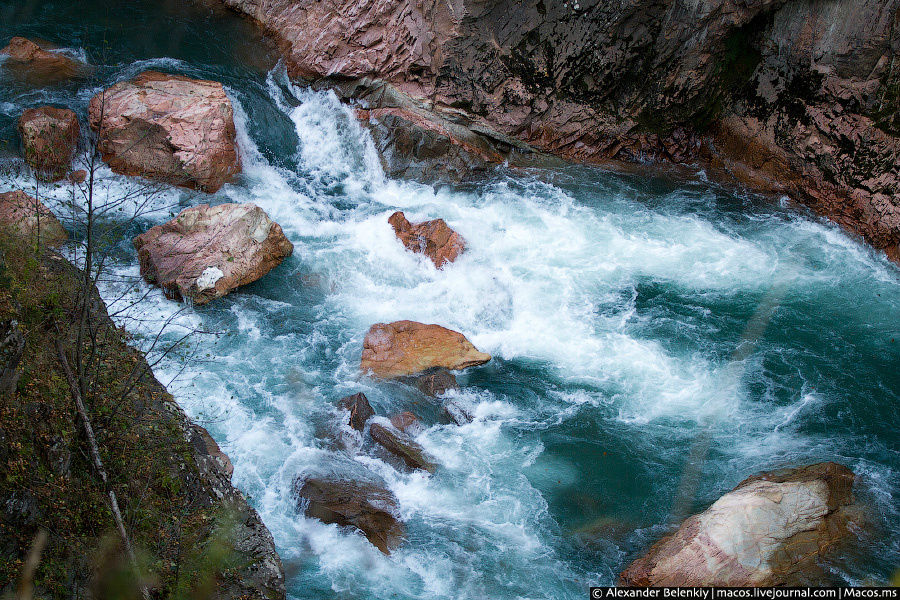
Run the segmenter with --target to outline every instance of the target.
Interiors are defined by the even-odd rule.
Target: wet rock
[[[410,436],[414,437],[423,432],[425,428],[420,419],[413,413],[408,411],[392,415],[390,419],[391,424],[400,431]]]
[[[361,369],[382,378],[395,378],[416,374],[436,367],[457,370],[486,363],[491,359],[490,355],[479,351],[461,334],[438,325],[421,323],[410,321],[399,321],[388,324],[379,323],[372,326],[365,336],[361,364]]]
[[[45,106],[24,111],[18,122],[18,130],[22,141],[26,163],[34,169],[38,177],[45,181],[55,181],[63,178],[68,170],[74,154],[80,131],[77,115],[71,110]]]
[[[79,184],[84,183],[87,178],[87,171],[82,169],[82,170],[73,171],[68,175],[67,179],[70,183]]]
[[[236,134],[233,118],[233,109],[221,83],[147,71],[128,81],[121,82],[98,94],[91,100],[89,110],[91,127],[99,134],[99,149],[105,162],[117,173],[144,177],[213,193],[241,171],[235,140]]]
[[[235,288],[255,281],[267,273],[293,252],[293,246],[284,235],[280,226],[272,221],[262,209],[252,204],[224,204],[213,207],[204,204],[184,210],[172,220],[162,225],[156,226],[134,238],[134,245],[138,252],[141,273],[148,282],[159,285],[170,298],[201,304],[225,295]]]
[[[645,555],[634,562],[621,574],[620,583],[631,586],[758,586],[813,585],[826,583],[815,570],[816,561],[850,535],[847,528],[849,516],[852,512],[854,474],[844,466],[833,463],[820,463],[806,467],[762,474],[748,478],[702,513],[688,518],[675,533],[656,543]]]
[[[445,368],[431,369],[420,375],[404,378],[403,381],[412,384],[424,394],[433,397],[437,397],[442,395],[448,391],[458,389],[459,387],[454,374]]]
[[[0,226],[8,227],[33,244],[37,241],[46,246],[57,246],[65,242],[68,238],[67,232],[53,213],[40,202],[22,191],[12,191],[0,194]]]
[[[206,429],[198,425],[194,425],[195,434],[193,442],[199,456],[204,460],[211,460],[216,463],[216,467],[224,473],[229,481],[233,475],[234,467],[229,457],[221,450],[219,446]]]
[[[8,57],[3,64],[4,69],[11,72],[19,79],[34,85],[46,85],[69,79],[85,76],[88,72],[88,66],[60,52],[45,49],[33,41],[22,37],[13,37],[7,46],[0,50],[0,54]]]
[[[366,421],[375,414],[368,401],[367,397],[362,393],[357,394],[343,398],[339,401],[339,405],[350,412],[350,416],[349,423],[352,428],[358,431],[363,431]]]
[[[445,263],[453,262],[465,250],[465,243],[461,236],[446,225],[442,218],[415,224],[410,223],[406,218],[403,212],[399,211],[390,216],[389,221],[397,236],[407,249],[417,253],[423,254],[430,258],[437,268],[441,268]]]
[[[298,480],[293,484],[307,516],[319,519],[324,522],[353,527],[361,531],[374,546],[387,555],[400,545],[404,532],[404,525],[394,516],[398,511],[398,503],[392,493],[387,490],[370,483],[312,478],[304,481]]]
[[[414,469],[421,469],[432,473],[436,470],[436,466],[426,455],[423,449],[405,434],[398,434],[378,423],[373,423],[370,427],[370,434],[373,440],[391,453],[402,459],[407,466]]]
[[[474,414],[470,407],[466,406],[454,399],[448,399],[443,403],[442,408],[445,415],[454,423],[458,425],[464,425],[470,423],[474,420]]]

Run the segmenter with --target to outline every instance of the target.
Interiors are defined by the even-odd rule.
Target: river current
[[[87,101],[101,88],[149,69],[223,81],[235,108],[243,175],[213,196],[167,188],[130,234],[170,219],[173,210],[201,203],[253,202],[265,209],[295,245],[294,255],[259,281],[205,307],[184,307],[141,282],[131,240],[123,240],[101,292],[112,306],[147,296],[119,318],[142,345],[168,320],[167,340],[197,328],[185,352],[166,356],[154,369],[189,415],[208,428],[235,465],[234,480],[271,529],[285,566],[289,595],[296,598],[584,598],[589,585],[611,585],[622,568],[689,514],[703,509],[743,479],[761,470],[835,459],[861,476],[857,494],[871,509],[874,534],[865,551],[836,557],[828,566],[836,581],[858,584],[887,581],[900,563],[900,269],[835,226],[786,201],[772,201],[709,183],[702,172],[675,178],[649,166],[626,174],[585,166],[525,171],[502,168],[473,183],[431,186],[386,178],[368,134],[335,95],[291,83],[254,28],[226,10],[175,2],[11,2],[0,7],[0,44],[17,34],[49,40],[97,66],[90,80],[37,89],[0,79],[0,153],[16,150],[15,122],[23,109],[48,103],[73,108],[85,123]],[[474,423],[459,427],[442,418],[439,404],[406,386],[363,378],[358,368],[363,336],[371,324],[404,319],[437,323],[462,332],[495,360],[460,375],[461,390],[450,393],[476,413]],[[302,516],[290,488],[296,476],[325,474],[379,480],[397,496],[408,539],[392,556],[384,556],[360,536]],[[396,470],[345,424],[335,400],[362,390],[380,416],[411,409],[428,425],[417,441],[441,464],[435,474]],[[442,270],[402,248],[386,219],[397,209],[414,221],[442,217],[468,241],[465,255]],[[0,191],[34,185],[25,174],[5,174]],[[128,180],[103,169],[103,185],[113,192],[128,188]],[[67,189],[48,190],[51,209],[63,206]]]

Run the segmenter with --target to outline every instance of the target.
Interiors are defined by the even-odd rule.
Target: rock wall
[[[417,117],[406,119],[403,127],[415,127],[424,112],[431,115],[445,134],[448,122],[481,136],[490,149],[506,156],[538,151],[570,159],[588,161],[657,159],[700,164],[766,192],[787,193],[865,237],[872,244],[900,260],[900,211],[898,161],[900,77],[900,0],[640,0],[550,2],[546,0],[223,0],[228,5],[260,21],[278,39],[292,75],[336,84],[372,109],[401,108]]]

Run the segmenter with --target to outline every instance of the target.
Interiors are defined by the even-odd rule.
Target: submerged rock
[[[816,575],[810,571],[818,559],[849,535],[847,526],[853,501],[852,488],[855,474],[846,467],[833,463],[821,463],[805,467],[761,474],[746,479],[702,513],[688,518],[675,533],[659,541],[642,557],[632,563],[620,576],[620,583],[631,586],[755,586],[816,585]]]
[[[454,374],[445,368],[435,368],[427,371],[419,375],[403,378],[404,382],[412,384],[424,394],[433,397],[437,397],[451,390],[455,390],[459,387]]]
[[[204,204],[184,210],[172,220],[162,225],[156,226],[134,238],[134,245],[138,252],[141,273],[146,280],[162,287],[168,297],[200,304],[225,295],[235,288],[255,281],[267,273],[293,252],[293,246],[284,235],[280,226],[271,220],[262,209],[252,204],[224,204],[213,207]]]
[[[45,106],[24,111],[18,122],[18,130],[22,141],[26,163],[34,169],[38,177],[45,181],[55,181],[63,178],[70,167],[78,140],[80,129],[76,114],[71,110]]]
[[[394,516],[398,511],[398,502],[390,491],[370,483],[344,481],[333,479],[310,478],[304,481],[298,479],[294,485],[306,515],[328,523],[354,527],[362,532],[371,543],[383,553],[388,554],[400,545],[404,533],[404,525]]]
[[[372,326],[365,336],[361,364],[362,371],[371,371],[375,376],[383,378],[395,378],[416,374],[436,367],[457,370],[486,363],[491,359],[491,355],[478,351],[462,334],[434,324],[426,324],[410,321],[399,321],[388,324],[379,323]]]
[[[464,425],[470,423],[474,420],[474,415],[471,409],[454,399],[448,399],[443,403],[442,408],[445,415],[453,422],[458,425]]]
[[[8,57],[3,64],[4,69],[12,72],[20,79],[30,84],[39,85],[51,84],[62,80],[85,76],[88,71],[87,65],[62,53],[45,49],[33,41],[23,37],[13,37],[7,46],[0,50],[0,54]]]
[[[408,411],[392,415],[390,419],[391,424],[400,431],[411,436],[416,436],[423,432],[425,428],[420,419],[413,413]]]
[[[91,127],[99,133],[99,149],[103,158],[116,173],[140,176],[214,193],[226,182],[241,171],[235,140],[236,136],[232,106],[221,83],[147,71],[128,81],[121,82],[98,94],[91,100],[89,110]]]
[[[57,246],[68,240],[68,233],[52,212],[36,199],[21,191],[12,191],[0,194],[0,225],[11,229],[30,243],[38,241],[43,245],[52,246]]]
[[[343,398],[339,401],[339,405],[350,412],[350,416],[349,423],[352,428],[358,431],[363,431],[366,421],[370,418],[375,415],[375,413],[368,401],[367,397],[362,392],[357,394]]]
[[[453,262],[465,249],[465,243],[462,237],[446,225],[442,218],[415,224],[410,223],[406,218],[403,212],[397,211],[389,218],[389,222],[392,226],[397,236],[407,249],[417,253],[423,254],[430,258],[437,268],[441,268],[445,263]]]
[[[421,469],[433,473],[436,469],[436,464],[429,459],[422,448],[405,434],[398,434],[378,423],[373,423],[370,427],[370,434],[373,440],[391,453],[402,459],[407,466],[414,469]]]

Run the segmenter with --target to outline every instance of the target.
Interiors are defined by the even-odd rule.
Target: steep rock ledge
[[[853,5],[834,0],[634,0],[616,3],[587,0],[557,4],[542,0],[419,0],[223,0],[227,5],[260,21],[279,41],[291,75],[335,86],[370,110],[391,109],[392,123],[374,125],[417,131],[409,148],[433,153],[435,132],[452,142],[446,146],[454,164],[470,161],[456,157],[460,150],[478,149],[469,155],[488,162],[544,153],[578,161],[655,160],[702,164],[764,192],[787,193],[852,230],[900,260],[900,179],[898,155],[900,124],[900,0],[864,0]],[[404,147],[385,139],[383,131],[375,137],[383,154]],[[397,109],[405,111],[405,123],[397,123]]]
[[[118,585],[116,597],[122,597],[124,555],[115,532],[104,489],[90,462],[82,431],[54,347],[59,339],[68,354],[75,345],[76,311],[73,303],[81,272],[52,251],[36,260],[9,231],[0,231],[0,355],[0,393],[0,513],[0,597],[15,589],[26,556],[41,530],[48,533],[34,579],[35,597],[111,597],[111,585]],[[153,375],[143,355],[126,344],[127,334],[112,323],[95,289],[90,329],[98,335],[98,380],[86,400],[106,468],[137,554],[142,573],[154,597],[181,597],[272,600],[285,598],[283,569],[271,535],[242,494],[231,484],[231,463],[205,429],[191,422]]]

